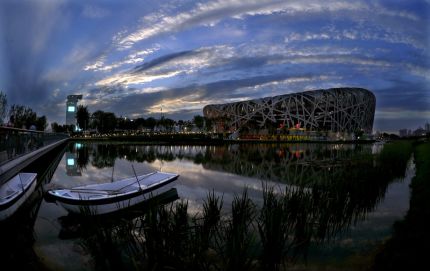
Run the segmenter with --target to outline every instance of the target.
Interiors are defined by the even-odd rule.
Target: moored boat
[[[72,213],[81,214],[97,215],[110,213],[124,209],[135,205],[167,191],[172,188],[173,182],[180,176],[177,174],[156,171],[148,174],[132,177],[112,182],[80,186],[71,188],[53,189],[47,191],[47,198],[60,204],[63,208]]]
[[[0,186],[0,220],[4,220],[13,215],[32,193],[35,188],[37,183],[36,179],[37,175],[36,173],[19,173]]]

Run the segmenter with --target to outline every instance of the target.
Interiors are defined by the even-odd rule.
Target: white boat
[[[82,186],[65,189],[53,189],[47,191],[47,198],[54,200],[58,203],[65,209],[71,213],[96,215],[109,213],[121,210],[135,205],[167,191],[172,188],[173,182],[180,176],[176,174],[156,171],[148,174],[133,177],[113,182]]]
[[[35,189],[37,183],[36,179],[37,175],[36,173],[19,173],[0,186],[0,220],[3,220],[13,215],[32,193]]]

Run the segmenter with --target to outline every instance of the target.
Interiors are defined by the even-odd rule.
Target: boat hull
[[[34,191],[37,185],[37,181],[36,180],[37,174],[35,174],[31,177],[32,179],[27,187],[25,187],[24,192],[20,193],[19,194],[18,196],[11,201],[7,202],[4,204],[0,204],[0,221],[5,220],[14,214],[21,206],[30,196]]]
[[[167,191],[173,187],[173,183],[180,175],[169,173],[155,172],[146,175],[136,176],[136,179],[130,178],[115,182],[98,184],[76,187],[68,189],[56,189],[48,191],[45,198],[49,201],[55,201],[70,213],[89,215],[95,215],[111,213],[131,207]]]
[[[114,212],[128,208],[143,202],[156,196],[166,192],[174,187],[174,183],[170,183],[159,188],[130,198],[109,203],[87,204],[83,204],[78,201],[72,202],[65,202],[57,201],[61,206],[69,212],[72,213],[84,215],[97,215],[106,214]]]

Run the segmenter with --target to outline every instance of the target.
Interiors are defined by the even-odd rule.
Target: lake
[[[231,204],[245,190],[258,211],[264,205],[263,192],[265,186],[273,188],[276,195],[286,195],[288,206],[296,206],[294,210],[295,216],[289,218],[288,226],[291,251],[285,252],[289,259],[288,264],[299,269],[347,268],[361,270],[385,239],[390,237],[394,222],[403,218],[409,207],[409,185],[414,173],[414,164],[410,161],[402,168],[397,168],[395,172],[388,173],[384,168],[390,166],[378,158],[386,146],[379,144],[236,144],[213,146],[136,145],[116,143],[70,142],[62,155],[45,179],[37,193],[53,187],[72,187],[81,185],[114,181],[134,175],[132,165],[138,175],[148,173],[156,170],[181,174],[175,185],[175,191],[166,198],[167,206],[180,202],[187,203],[187,213],[190,219],[203,213],[203,205],[210,191],[223,200],[222,216],[227,219],[232,213]],[[44,201],[40,195],[28,213],[30,228],[14,233],[25,239],[20,241],[20,246],[26,246],[21,257],[28,257],[35,265],[57,270],[97,270],[105,268],[112,270],[119,266],[126,269],[135,269],[137,259],[127,254],[113,256],[99,247],[95,250],[87,241],[99,242],[87,234],[79,235],[80,220],[70,216],[60,205]],[[135,216],[120,216],[108,219],[110,224],[113,220],[128,223],[129,230],[119,231],[115,225],[109,234],[124,235],[123,239],[115,237],[112,246],[124,247],[129,233],[133,232],[132,237],[139,240],[139,217],[144,215],[139,213]],[[113,260],[99,260],[117,256],[121,265]],[[37,169],[44,173],[48,166]],[[252,253],[258,253],[262,248],[255,248]]]

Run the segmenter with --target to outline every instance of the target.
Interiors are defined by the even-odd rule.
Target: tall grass
[[[266,184],[263,184],[263,204],[258,219],[258,229],[260,237],[262,249],[261,256],[261,266],[266,270],[279,270],[282,262],[286,254],[286,250],[285,248],[289,231],[289,226],[287,218],[287,201],[284,194],[280,197],[274,194],[274,187],[270,187]]]
[[[207,249],[215,246],[217,240],[213,239],[216,237],[218,229],[220,225],[221,217],[221,212],[223,205],[223,198],[216,195],[214,189],[213,191],[208,193],[206,199],[203,204],[202,223],[201,227],[199,227],[199,233],[201,241],[201,245],[203,249]]]
[[[251,268],[252,260],[250,257],[253,244],[255,241],[255,237],[253,233],[252,224],[256,215],[256,209],[254,204],[249,197],[247,188],[245,188],[241,196],[235,195],[232,202],[231,217],[227,222],[227,226],[224,230],[225,242],[225,247],[223,255],[225,270],[248,270]]]
[[[220,237],[221,225],[221,212],[223,205],[223,197],[217,196],[214,190],[208,193],[203,203],[203,211],[201,216],[194,217],[193,221],[194,225],[193,227],[194,231],[192,237],[192,241],[194,245],[195,263],[195,267],[201,270],[212,270],[220,261],[218,252],[222,246],[222,241]]]

